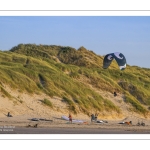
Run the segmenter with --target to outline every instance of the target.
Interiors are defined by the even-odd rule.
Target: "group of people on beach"
[[[93,121],[97,121],[98,113],[95,113],[95,115],[93,114],[91,114],[91,123]],[[69,122],[73,123],[72,122],[72,116],[69,112]],[[114,97],[118,96],[117,95],[117,94],[114,90]]]
[[[95,113],[95,116],[93,113],[91,116],[91,123],[93,121],[97,121],[98,113]],[[70,112],[68,118],[69,118],[69,122],[72,123],[72,116]]]

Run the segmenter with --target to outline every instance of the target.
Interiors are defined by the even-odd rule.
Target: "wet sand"
[[[150,134],[150,130],[149,130],[142,128],[135,129],[131,128],[122,128],[117,129],[111,128],[108,129],[104,128],[74,128],[76,127],[70,128],[72,127],[67,128],[63,128],[59,127],[60,128],[51,127],[53,128],[47,127],[48,128],[42,127],[35,128],[29,127],[31,128],[23,127],[16,127],[16,126],[12,128],[13,127],[8,127],[4,126],[6,127],[1,130],[0,129],[0,134]]]

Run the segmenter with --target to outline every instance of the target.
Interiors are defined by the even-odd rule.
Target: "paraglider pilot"
[[[118,96],[117,95],[116,91],[115,93],[114,91],[114,97]]]

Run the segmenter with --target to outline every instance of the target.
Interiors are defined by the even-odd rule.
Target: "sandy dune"
[[[104,93],[100,91],[102,96],[108,98],[114,103],[121,108],[121,109],[123,113],[121,114],[112,113],[108,112],[103,112],[98,116],[98,120],[101,120],[109,122],[107,123],[101,123],[91,122],[91,117],[81,113],[79,113],[76,115],[72,114],[73,119],[77,119],[85,121],[86,122],[82,124],[76,123],[70,124],[68,121],[60,119],[62,115],[68,116],[69,113],[66,108],[67,106],[66,104],[62,102],[60,98],[56,97],[51,98],[46,95],[42,94],[36,94],[30,95],[26,93],[21,93],[18,91],[14,91],[7,87],[4,88],[14,97],[11,99],[6,98],[1,92],[0,95],[0,126],[7,126],[7,125],[27,127],[29,125],[33,126],[37,123],[39,128],[40,127],[52,127],[69,128],[67,127],[74,128],[105,128],[114,129],[129,128],[134,130],[137,129],[143,128],[149,131],[150,127],[150,121],[149,117],[145,118],[142,116],[135,114],[129,111],[130,105],[127,105],[123,100],[123,99],[122,95],[117,95],[119,96],[115,97],[110,93]],[[50,100],[53,104],[55,106],[54,109],[50,108],[51,107],[46,106],[40,101],[46,98]],[[31,120],[33,118],[44,119],[51,120],[49,121],[45,121],[41,120],[36,122]],[[132,125],[120,124],[118,123],[128,122],[132,120]],[[139,127],[136,123],[143,123],[141,122],[145,123],[145,126],[140,125]],[[8,117],[6,116],[9,111],[10,113],[13,117]],[[91,111],[92,114],[95,111]]]

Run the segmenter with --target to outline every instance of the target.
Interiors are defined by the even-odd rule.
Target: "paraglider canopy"
[[[106,69],[108,68],[113,60],[114,58],[119,66],[120,70],[124,70],[126,67],[126,58],[125,57],[122,53],[118,52],[114,52],[116,53],[112,53],[105,55],[103,62],[103,68]]]

